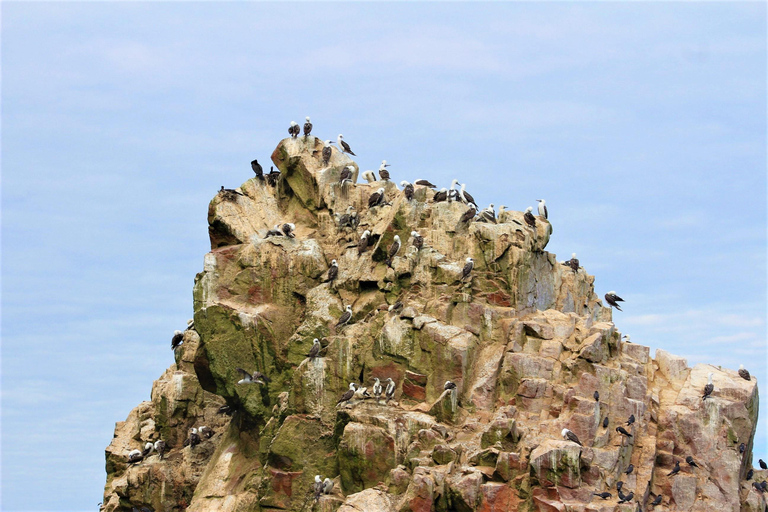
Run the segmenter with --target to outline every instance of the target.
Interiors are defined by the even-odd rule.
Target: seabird
[[[184,441],[184,446],[190,445],[188,446],[193,447],[200,443],[201,441],[200,437],[198,433],[198,429],[193,427],[189,432],[189,437]]]
[[[338,138],[338,143],[343,153],[348,153],[354,156],[357,156],[351,150],[350,146],[343,139],[343,135],[339,133]]]
[[[366,170],[362,175],[362,176],[368,183],[372,183],[376,181],[375,173],[370,170]]]
[[[667,476],[672,476],[676,474],[680,471],[680,468],[679,461],[675,461],[675,465],[673,469],[669,472]]]
[[[372,397],[368,391],[367,387],[363,387],[358,385],[355,390],[354,397],[355,398],[359,400],[364,400]]]
[[[541,199],[537,199],[538,203],[539,202],[538,206],[538,210],[539,216],[546,218],[544,219],[548,219],[548,213],[545,200]]]
[[[333,489],[334,485],[334,482],[328,477],[326,477],[323,482],[323,493],[327,495],[331,493]]]
[[[374,396],[377,400],[381,397],[383,390],[383,388],[378,377],[374,379],[373,392]]]
[[[449,380],[445,382],[444,386],[444,390],[454,390],[457,388],[456,384]]]
[[[422,236],[417,232],[412,230],[411,235],[413,239],[413,246],[418,250],[420,250],[423,246],[424,240]]]
[[[458,191],[454,188],[459,184],[459,180],[455,179],[454,179],[448,192],[448,201],[459,201]]]
[[[284,223],[281,227],[282,232],[288,237],[293,238],[295,238],[295,234],[293,232],[295,229],[295,224],[291,223]]]
[[[224,200],[234,201],[237,198],[234,196],[238,195],[243,196],[243,194],[233,189],[227,189],[222,185],[219,192],[223,196]]]
[[[162,459],[163,461],[164,452],[165,454],[167,448],[167,444],[163,440],[159,440],[154,443],[154,450],[158,452],[161,461]]]
[[[273,186],[273,187],[277,185],[277,181],[281,174],[279,170],[278,171],[274,170],[274,166],[270,166],[270,173],[266,175],[268,185]]]
[[[386,169],[386,167],[390,166],[386,163],[386,160],[383,160],[378,170],[379,175],[382,181],[389,181],[390,179],[390,173]]]
[[[745,443],[741,443],[739,446],[739,453],[742,454],[744,453],[746,449],[746,445]]]
[[[662,495],[660,494],[654,498],[654,500],[649,504],[654,507],[660,504],[662,500]]]
[[[261,181],[264,181],[263,169],[256,159],[251,162],[252,169],[255,173],[255,177]]]
[[[438,202],[443,202],[447,200],[448,194],[447,189],[445,188],[441,188],[440,191],[436,192],[434,196],[433,197],[433,202],[437,203]]]
[[[322,152],[323,164],[327,166],[332,155],[332,150],[331,141],[329,140],[325,140],[324,143],[324,148],[323,146]]]
[[[408,182],[404,180],[400,184],[403,188],[403,190],[406,200],[410,201],[413,199],[414,193],[414,187]]]
[[[304,137],[306,138],[311,133],[313,125],[312,124],[308,115],[305,119],[306,121],[304,124],[303,129]]]
[[[752,380],[751,379],[751,376],[748,370],[745,369],[743,365],[740,365],[738,372],[739,376],[748,381]]]
[[[128,457],[127,461],[132,464],[135,463],[139,462],[144,459],[141,451],[137,449],[134,449],[129,452],[127,457]]]
[[[294,121],[291,121],[290,127],[289,127],[288,131],[292,138],[296,138],[300,133],[300,128],[298,124]]]
[[[620,426],[615,429],[615,430],[621,434],[627,437],[631,437],[633,436],[622,427]]]
[[[217,413],[220,414],[231,415],[236,411],[231,406],[227,405],[223,405],[218,409]]]
[[[328,276],[325,282],[333,282],[336,278],[338,274],[338,267],[337,260],[333,259],[331,263],[331,265],[328,271]]]
[[[151,453],[154,448],[154,444],[150,442],[146,442],[143,450],[141,454],[143,458],[145,458]]]
[[[398,313],[403,309],[404,305],[401,301],[398,301],[388,307],[388,312]]]
[[[390,378],[387,378],[387,385],[384,392],[387,401],[391,400],[394,396],[396,388],[395,382]]]
[[[624,472],[625,474],[630,475],[633,471],[634,470],[634,466],[633,464],[629,464],[629,465],[625,471]]]
[[[751,480],[754,474],[754,470],[750,468],[747,473],[745,478],[746,478],[747,481]]]
[[[635,418],[633,414],[631,414],[626,423],[627,426],[631,425],[635,422]]]
[[[616,486],[617,492],[621,491],[621,490],[623,487],[624,482],[620,480],[616,483]]]
[[[628,495],[624,495],[620,492],[618,493],[619,495],[619,499],[620,499],[619,503],[623,503],[630,502],[634,497],[634,492],[631,491]]]
[[[686,457],[686,461],[689,465],[690,466],[699,468],[697,467],[699,467],[695,462],[692,456],[690,456],[690,455]]]
[[[593,395],[594,398],[596,402],[599,402],[599,392],[596,390]]]
[[[320,475],[315,475],[314,479],[313,490],[314,496],[316,500],[318,500],[323,491],[323,482]]]
[[[766,465],[766,462],[762,460],[764,459],[759,459],[759,464],[760,468],[764,470],[768,469],[768,465]]]
[[[469,204],[469,207],[460,218],[459,221],[461,223],[465,223],[470,221],[475,217],[477,210],[475,205],[473,204]]]
[[[307,356],[308,356],[310,360],[314,360],[314,358],[318,356],[320,352],[322,347],[320,341],[316,337],[313,341],[313,345],[310,350]]]
[[[565,264],[571,268],[574,272],[578,272],[579,266],[579,261],[576,257],[576,253],[572,253],[571,259],[565,262]]]
[[[763,489],[762,488],[761,483],[755,482],[753,482],[752,486],[754,487],[757,492],[761,494],[763,493]]]
[[[468,257],[462,271],[462,274],[461,281],[464,281],[470,274],[474,267],[474,262],[473,258],[469,257]]]
[[[280,237],[284,236],[284,234],[279,224],[276,224],[273,229],[269,229],[264,237],[267,238],[274,236],[280,236]]]
[[[347,304],[345,312],[343,312],[336,325],[336,328],[342,327],[350,321],[352,317],[352,306]]]
[[[471,203],[476,204],[476,203],[473,197],[467,192],[465,190],[466,185],[465,184],[461,184],[461,188],[459,194],[460,200],[466,204],[467,204]]]
[[[536,225],[536,221],[535,218],[532,213],[532,207],[528,207],[525,211],[524,215],[524,219],[526,223],[530,227],[535,229]]]
[[[433,184],[428,180],[424,179],[419,179],[414,182],[414,185],[425,186],[429,188],[434,188],[437,186]]]
[[[212,429],[206,426],[200,426],[198,429],[199,434],[203,436],[207,439],[211,438],[212,437],[214,433]]]
[[[591,493],[595,496],[601,497],[602,499],[606,500],[612,497],[612,494],[608,492],[603,492],[601,493]]]
[[[182,344],[183,340],[183,334],[180,330],[175,330],[172,339],[171,343],[171,347],[174,352],[176,348]]]
[[[339,184],[342,185],[346,182],[351,182],[352,174],[352,167],[350,166],[345,166],[343,170],[341,171],[339,179]]]
[[[506,211],[506,206],[504,205],[500,205],[498,214],[497,215],[497,221],[503,223],[505,222],[502,220],[506,217],[504,215]]]
[[[345,213],[339,217],[338,224],[339,228],[350,227],[354,227],[355,222],[356,218],[356,212],[354,212],[354,207],[350,205],[346,209]]]
[[[252,374],[241,368],[236,368],[236,371],[240,372],[244,377],[236,383],[239,384],[250,384],[257,383],[263,385],[271,381],[268,377],[259,371],[254,371]]]
[[[615,291],[609,291],[604,297],[609,306],[614,307],[621,312],[622,310],[618,304],[618,302],[623,302],[623,299],[617,295]]]
[[[579,439],[578,438],[575,433],[566,428],[564,428],[561,432],[561,436],[566,440],[573,442],[581,446],[583,446]]]
[[[343,393],[339,400],[338,400],[336,405],[338,406],[340,404],[344,402],[348,402],[354,395],[355,394],[356,384],[352,382],[350,382],[349,387],[349,389]]]
[[[368,206],[370,208],[376,207],[384,204],[385,200],[384,192],[384,188],[380,188],[369,197]]]
[[[391,267],[393,259],[397,254],[400,248],[401,244],[399,235],[395,235],[393,243],[390,246],[388,252],[388,258],[386,262],[387,266]]]
[[[604,419],[602,424],[603,428],[607,428],[609,423],[609,419],[607,415]]]
[[[362,254],[367,249],[369,240],[371,233],[369,230],[366,230],[362,235],[358,243],[358,255]]]
[[[485,222],[497,224],[496,216],[493,203],[491,203],[486,209],[482,210],[479,214],[478,222]]]
[[[713,373],[709,373],[708,377],[708,381],[707,385],[705,385],[704,389],[704,393],[702,397],[702,400],[707,399],[705,398],[711,397],[710,396],[714,390],[714,387],[712,379],[714,374]]]

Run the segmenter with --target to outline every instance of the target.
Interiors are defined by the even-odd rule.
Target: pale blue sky
[[[249,163],[254,157],[265,163],[290,122],[311,115],[318,137],[331,138],[342,132],[366,169],[387,158],[396,181],[424,177],[446,185],[458,176],[483,207],[491,202],[521,211],[544,196],[555,231],[548,249],[566,260],[575,250],[601,295],[613,288],[628,301],[614,321],[633,341],[687,356],[689,363],[710,362],[733,368],[743,362],[762,383],[766,374],[766,3],[294,3],[5,3],[2,14],[2,510],[95,510],[105,480],[104,452],[116,423],[150,394],[151,384],[173,361],[169,336],[192,316],[192,283],[208,249],[206,205],[221,185],[236,187],[252,175]],[[766,402],[763,398],[754,458],[766,458]]]

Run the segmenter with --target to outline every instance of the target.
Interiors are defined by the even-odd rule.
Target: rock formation
[[[205,511],[307,510],[334,511],[633,511],[662,494],[659,510],[764,512],[766,499],[751,483],[765,481],[767,470],[746,481],[758,411],[757,381],[741,379],[736,371],[703,364],[689,369],[685,360],[660,350],[652,360],[647,346],[625,343],[593,289],[593,276],[560,264],[546,249],[552,226],[541,216],[530,229],[519,212],[505,212],[501,223],[459,222],[467,207],[457,202],[431,203],[432,189],[418,186],[409,202],[392,182],[357,183],[358,165],[334,148],[328,167],[322,165],[322,141],[310,136],[282,140],[271,157],[281,173],[274,186],[254,177],[234,192],[221,192],[210,202],[208,215],[211,249],[194,284],[194,327],[186,331],[174,364],[154,384],[151,397],[117,424],[107,455],[104,510]],[[372,389],[374,377],[398,384],[393,400],[356,398],[336,406],[351,381]],[[129,466],[126,453],[161,438],[172,448],[162,459],[155,453]],[[190,428],[205,424],[215,432],[196,446],[182,446]],[[271,380],[262,384],[240,384],[237,368],[264,373]],[[337,219],[352,205],[360,222],[355,228],[338,228]],[[334,480],[332,494],[313,495],[314,475]],[[265,236],[268,230],[287,222],[295,223],[295,237]],[[389,204],[368,209],[369,195],[382,186]],[[619,506],[616,484],[620,479],[635,499]],[[384,263],[395,234],[403,245],[389,266]],[[365,229],[372,233],[369,249],[358,256],[358,240]],[[708,373],[714,373],[715,393],[701,400]],[[353,184],[339,184],[340,170],[353,165]],[[409,234],[415,229],[425,238],[422,249],[413,248]],[[462,268],[468,255],[476,262],[470,276],[462,281]],[[330,283],[324,278],[333,259],[338,261],[338,276]],[[348,325],[335,327],[347,304],[353,307]],[[317,358],[306,357],[316,337],[324,347]],[[564,427],[574,432],[584,446],[562,439]],[[217,412],[225,404],[235,412],[231,416]],[[443,389],[447,379],[457,384],[455,391]],[[682,471],[668,477],[677,460]],[[592,493],[610,491],[607,501]],[[691,454],[699,468],[684,462]],[[387,311],[398,300],[403,309]],[[615,431],[622,425],[632,438]]]

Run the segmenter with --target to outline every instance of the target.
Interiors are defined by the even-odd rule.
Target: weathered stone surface
[[[551,440],[546,440],[534,449],[530,457],[530,464],[540,484],[544,486],[561,485],[566,487],[575,488],[580,484],[580,455],[582,448],[574,443],[566,441]]]
[[[351,493],[377,485],[388,472],[396,466],[394,453],[395,441],[385,430],[379,427],[351,422],[345,426],[342,438],[338,448],[339,466],[342,490],[346,493]]]

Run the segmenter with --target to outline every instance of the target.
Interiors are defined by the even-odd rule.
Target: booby
[[[345,393],[344,392],[338,401],[337,402],[337,406],[342,403],[347,402],[354,396],[356,387],[356,384],[350,381],[349,388]]]
[[[279,178],[281,174],[279,170],[274,170],[274,166],[270,166],[270,173],[266,175],[268,185],[272,186],[276,186],[278,178]]]
[[[578,272],[579,267],[580,263],[576,256],[576,252],[572,253],[571,259],[565,262],[566,265],[570,267],[573,271],[574,272]]]
[[[654,507],[660,504],[662,500],[662,495],[660,494],[658,494],[650,504],[650,506]]]
[[[327,166],[329,162],[332,155],[332,151],[331,140],[324,140],[324,146],[322,150],[322,154],[323,164]]]
[[[669,472],[667,476],[672,476],[680,472],[680,465],[679,461],[675,461],[675,465],[673,469]]]
[[[633,472],[634,468],[634,465],[630,463],[626,470],[623,472],[628,475],[629,475]]]
[[[537,199],[538,203],[539,202],[538,206],[538,210],[539,216],[546,218],[544,219],[548,219],[548,213],[545,200],[541,199]]]
[[[338,274],[338,265],[337,260],[333,259],[331,263],[331,265],[328,271],[328,275],[326,281],[324,282],[333,282],[336,278]]]
[[[473,258],[469,257],[468,257],[462,271],[462,274],[461,281],[464,281],[470,274],[474,267],[474,262]]]
[[[764,470],[768,469],[768,466],[765,461],[762,460],[764,459],[759,459],[759,464],[760,468]]]
[[[220,414],[224,414],[230,416],[235,412],[235,409],[228,405],[223,405],[218,409],[217,413]]]
[[[746,370],[743,365],[738,366],[740,367],[739,368],[738,372],[739,376],[748,381],[752,380],[751,379],[751,376],[748,370]]]
[[[162,460],[167,448],[167,444],[163,440],[159,440],[154,443],[154,449],[159,455],[160,460]]]
[[[296,138],[299,134],[300,132],[300,128],[298,124],[294,121],[291,121],[290,127],[289,127],[288,131],[292,138]]]
[[[284,234],[282,230],[280,225],[278,224],[279,225],[275,225],[273,229],[269,229],[264,237],[267,238],[274,236],[280,236],[280,237],[284,236]]]
[[[350,227],[354,227],[356,216],[356,212],[354,212],[354,207],[350,205],[346,209],[345,213],[339,217],[338,224],[339,228]]]
[[[311,133],[313,125],[312,124],[309,116],[304,117],[306,122],[305,121],[303,128],[304,137],[306,138]]]
[[[176,330],[175,329],[171,342],[171,347],[174,352],[176,348],[182,344],[183,340],[183,335],[182,331]]]
[[[323,482],[320,475],[315,475],[314,480],[313,489],[313,493],[316,500],[318,500],[323,491]]]
[[[609,306],[614,307],[621,312],[622,310],[618,304],[618,302],[623,302],[623,299],[617,295],[615,291],[609,291],[604,297]]]
[[[600,402],[599,401],[600,396],[598,391],[596,390],[593,394],[593,396],[596,402]]]
[[[342,185],[346,182],[351,182],[352,174],[352,167],[350,166],[345,166],[343,170],[341,172],[339,178],[339,184]]]
[[[448,192],[448,201],[460,201],[460,200],[456,186],[460,184],[458,179],[454,179],[451,184],[450,188]]]
[[[687,462],[689,466],[696,467],[698,468],[699,467],[694,460],[692,456],[690,456],[690,455],[686,457],[686,462]]]
[[[325,495],[331,494],[332,491],[334,486],[334,482],[328,477],[326,477],[323,482],[323,494],[327,494]]]
[[[339,133],[338,138],[338,142],[339,146],[342,150],[343,153],[348,153],[354,156],[357,156],[352,152],[350,147],[347,142],[346,143],[343,139],[343,135]]]
[[[625,430],[622,426],[620,426],[615,429],[615,430],[622,435],[626,436],[627,437],[632,437],[632,434],[631,434]]]
[[[382,181],[389,181],[390,179],[390,174],[388,170],[386,170],[386,167],[390,166],[386,163],[386,160],[382,160],[382,162],[378,170],[379,175]]]
[[[395,234],[393,243],[390,246],[388,250],[388,258],[386,261],[387,266],[392,267],[392,263],[393,259],[397,254],[401,246],[400,236]]]
[[[398,301],[388,307],[388,312],[393,313],[398,313],[403,309],[404,305],[401,301]]]
[[[288,237],[293,238],[295,238],[295,234],[293,232],[295,229],[295,224],[291,223],[284,223],[281,227],[282,232]]]
[[[371,208],[378,206],[383,205],[385,201],[384,188],[380,188],[370,196],[368,203],[368,207]]]
[[[499,211],[497,215],[497,221],[503,223],[504,223],[505,213],[507,208],[504,204],[499,207]]]
[[[440,191],[436,192],[434,196],[433,197],[433,201],[434,203],[446,201],[448,196],[448,192],[446,188],[441,188]]]
[[[368,391],[367,387],[356,385],[355,393],[354,394],[354,398],[361,401],[367,399],[372,398],[372,397]]]
[[[456,384],[449,380],[445,382],[444,386],[444,390],[454,390],[457,388]]]
[[[387,401],[391,400],[394,396],[396,388],[396,385],[392,378],[387,378],[387,385],[385,389],[385,398],[386,396]]]
[[[361,236],[361,237],[358,243],[358,255],[362,254],[367,249],[371,232],[367,229]]]
[[[414,193],[414,189],[413,185],[408,182],[404,180],[400,184],[403,188],[404,195],[406,199],[406,200],[410,201],[413,199]]]
[[[370,170],[366,170],[362,175],[362,176],[368,183],[372,183],[376,181],[375,173]]]
[[[264,181],[264,178],[263,169],[256,159],[251,162],[252,169],[255,174],[255,177],[261,181]]]
[[[381,397],[383,390],[383,388],[380,382],[380,378],[374,378],[373,392],[374,396],[377,400]]]
[[[313,345],[307,355],[308,356],[310,360],[314,360],[314,358],[318,357],[322,347],[320,342],[318,338],[314,338],[313,343]]]
[[[468,208],[460,218],[459,221],[461,223],[466,223],[471,221],[476,215],[477,210],[475,204],[469,204]]]
[[[705,398],[711,397],[710,396],[714,390],[713,379],[714,374],[713,373],[709,373],[708,377],[708,381],[707,385],[705,385],[704,389],[704,393],[702,397],[702,400],[707,399]]]
[[[524,219],[526,223],[530,227],[535,229],[536,225],[536,221],[534,215],[532,214],[532,210],[533,208],[529,206],[525,211],[524,215]]]
[[[139,462],[144,459],[141,451],[137,449],[134,449],[129,452],[127,457],[127,461],[132,464],[135,463]]]
[[[342,327],[350,321],[352,317],[352,306],[347,304],[345,311],[343,312],[336,325],[336,328]]]
[[[583,446],[579,439],[578,438],[575,433],[566,428],[564,428],[561,432],[561,436],[566,440],[573,442],[581,446]]]
[[[214,434],[213,430],[209,427],[208,427],[204,425],[198,428],[198,430],[199,434],[207,439],[210,439],[213,435]]]
[[[480,212],[478,220],[480,222],[486,222],[495,224],[497,223],[496,216],[493,202],[488,207]]]
[[[631,414],[626,423],[627,426],[631,425],[635,422],[635,418],[633,414]]]
[[[459,196],[460,200],[466,204],[476,204],[476,203],[473,197],[467,192],[465,190],[466,185],[465,184],[461,184],[461,188],[459,192]]]
[[[423,246],[424,240],[422,236],[416,231],[411,231],[411,235],[413,239],[413,245],[417,250],[421,250]]]
[[[149,442],[146,442],[144,448],[141,453],[143,458],[145,458],[153,451],[154,447],[153,443]]]
[[[609,492],[602,492],[600,493],[591,493],[595,496],[597,496],[605,500],[606,500],[612,497],[612,494]]]
[[[602,424],[603,428],[607,428],[609,423],[609,418],[607,415],[604,419]]]
[[[240,372],[244,377],[236,383],[239,384],[252,384],[257,383],[263,385],[270,382],[270,379],[260,371],[254,371],[252,374],[243,369],[238,367],[236,371]]]
[[[430,188],[434,188],[437,186],[433,184],[428,180],[424,179],[417,179],[414,183],[414,185],[423,186]]]
[[[184,441],[184,446],[188,446],[193,447],[200,443],[201,441],[200,437],[198,433],[198,429],[193,427],[189,432],[189,437]]]

